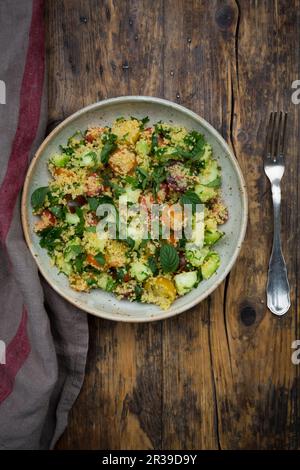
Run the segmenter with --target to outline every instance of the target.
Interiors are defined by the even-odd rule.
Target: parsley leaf
[[[165,180],[166,176],[166,172],[164,167],[159,166],[154,168],[151,176],[152,178],[152,185],[154,194],[155,194],[159,191],[160,187],[160,184]]]
[[[53,251],[57,243],[58,242],[63,229],[61,228],[63,227],[48,227],[39,233],[41,237],[40,242],[40,247],[45,248],[49,251]]]
[[[157,152],[158,146],[158,135],[154,132],[151,137],[151,147],[150,154],[155,154],[156,150]]]
[[[140,118],[141,126],[140,124],[140,129],[143,130],[145,126],[149,121],[150,120],[148,116],[145,117],[141,119]]]
[[[110,153],[116,149],[117,145],[116,143],[117,137],[115,134],[109,133],[107,133],[103,135],[102,141],[104,145],[101,151],[100,158],[102,163],[104,164],[108,163]]]
[[[189,160],[191,164],[192,163],[195,162],[199,162],[204,153],[204,150],[205,140],[204,136],[196,131],[192,131],[184,137],[184,142],[187,146],[189,150],[186,151],[182,149],[180,151],[181,156]]]
[[[78,224],[76,226],[75,233],[77,236],[81,236],[83,234],[84,230],[84,226],[85,224],[83,212],[81,208],[80,207],[76,207],[76,213],[78,216],[80,220]]]
[[[87,198],[88,200],[90,210],[95,211],[96,211],[99,205],[102,204],[113,204],[113,200],[110,196],[104,195],[105,196],[97,197],[89,197]]]
[[[196,205],[199,204],[201,204],[201,201],[199,197],[195,192],[191,191],[186,191],[180,198],[180,202],[184,205],[192,205],[192,212],[194,213],[196,209]]]

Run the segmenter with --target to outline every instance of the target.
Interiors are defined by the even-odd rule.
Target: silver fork
[[[270,181],[271,185],[274,215],[274,221],[273,244],[269,265],[267,288],[267,305],[271,312],[277,315],[283,315],[290,309],[290,289],[287,274],[287,270],[281,247],[281,237],[280,233],[281,227],[281,190],[280,183],[284,173],[285,168],[284,163],[284,142],[287,118],[287,113],[280,112],[279,119],[276,112],[271,114],[268,127],[266,147],[266,153],[264,161],[264,171]]]

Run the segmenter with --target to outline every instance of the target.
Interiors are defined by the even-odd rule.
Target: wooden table
[[[249,196],[249,222],[246,239],[237,263],[224,283],[205,302],[173,319],[149,324],[121,324],[90,317],[90,344],[84,387],[70,415],[69,425],[57,448],[62,449],[292,449],[300,447],[300,366],[292,365],[292,341],[300,339],[297,289],[299,285],[299,192],[298,187],[299,157],[299,107],[291,102],[292,82],[300,77],[299,40],[300,28],[299,1],[270,1],[124,0],[48,0],[46,4],[47,44],[49,91],[49,122],[52,126],[83,106],[108,97],[123,95],[150,95],[164,97],[187,106],[208,120],[232,146],[246,179]],[[287,166],[283,184],[283,244],[291,286],[292,306],[288,315],[278,319],[267,310],[265,295],[266,274],[272,238],[272,213],[269,186],[262,170],[263,149],[269,112],[278,109],[289,111],[287,146]]]

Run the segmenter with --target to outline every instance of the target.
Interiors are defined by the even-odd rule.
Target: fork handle
[[[287,274],[287,270],[281,247],[281,237],[280,233],[281,227],[281,192],[280,183],[279,181],[272,184],[272,195],[274,215],[274,221],[273,244],[269,265],[267,288],[267,305],[271,312],[278,316],[285,314],[289,309],[291,304],[290,299],[290,289]]]

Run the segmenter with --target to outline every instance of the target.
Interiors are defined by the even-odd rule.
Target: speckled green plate
[[[231,269],[238,255],[244,238],[247,222],[247,197],[244,179],[240,168],[229,147],[217,131],[203,119],[193,112],[177,104],[158,98],[139,96],[130,96],[110,99],[93,104],[79,111],[68,118],[52,131],[39,148],[30,165],[25,182],[22,199],[22,221],[26,241],[32,253],[42,274],[52,287],[63,297],[73,304],[85,311],[100,317],[113,320],[131,322],[142,322],[159,320],[174,316],[196,305],[214,291],[223,280]],[[89,293],[80,293],[73,290],[69,287],[67,278],[63,274],[59,274],[56,267],[51,266],[50,259],[45,251],[39,245],[39,239],[33,230],[36,217],[32,215],[30,200],[32,192],[39,187],[48,185],[49,177],[47,166],[47,161],[52,154],[57,152],[60,144],[64,145],[70,135],[79,129],[84,131],[88,126],[109,125],[120,115],[126,117],[134,115],[139,118],[149,116],[150,124],[160,120],[184,126],[190,129],[194,129],[204,134],[208,142],[212,145],[214,154],[222,168],[222,192],[223,198],[229,210],[229,218],[227,222],[222,228],[225,232],[225,237],[216,245],[221,257],[221,264],[216,274],[208,280],[200,282],[199,286],[186,295],[176,300],[168,311],[164,311],[156,306],[123,300],[117,300],[114,295],[97,289]]]

